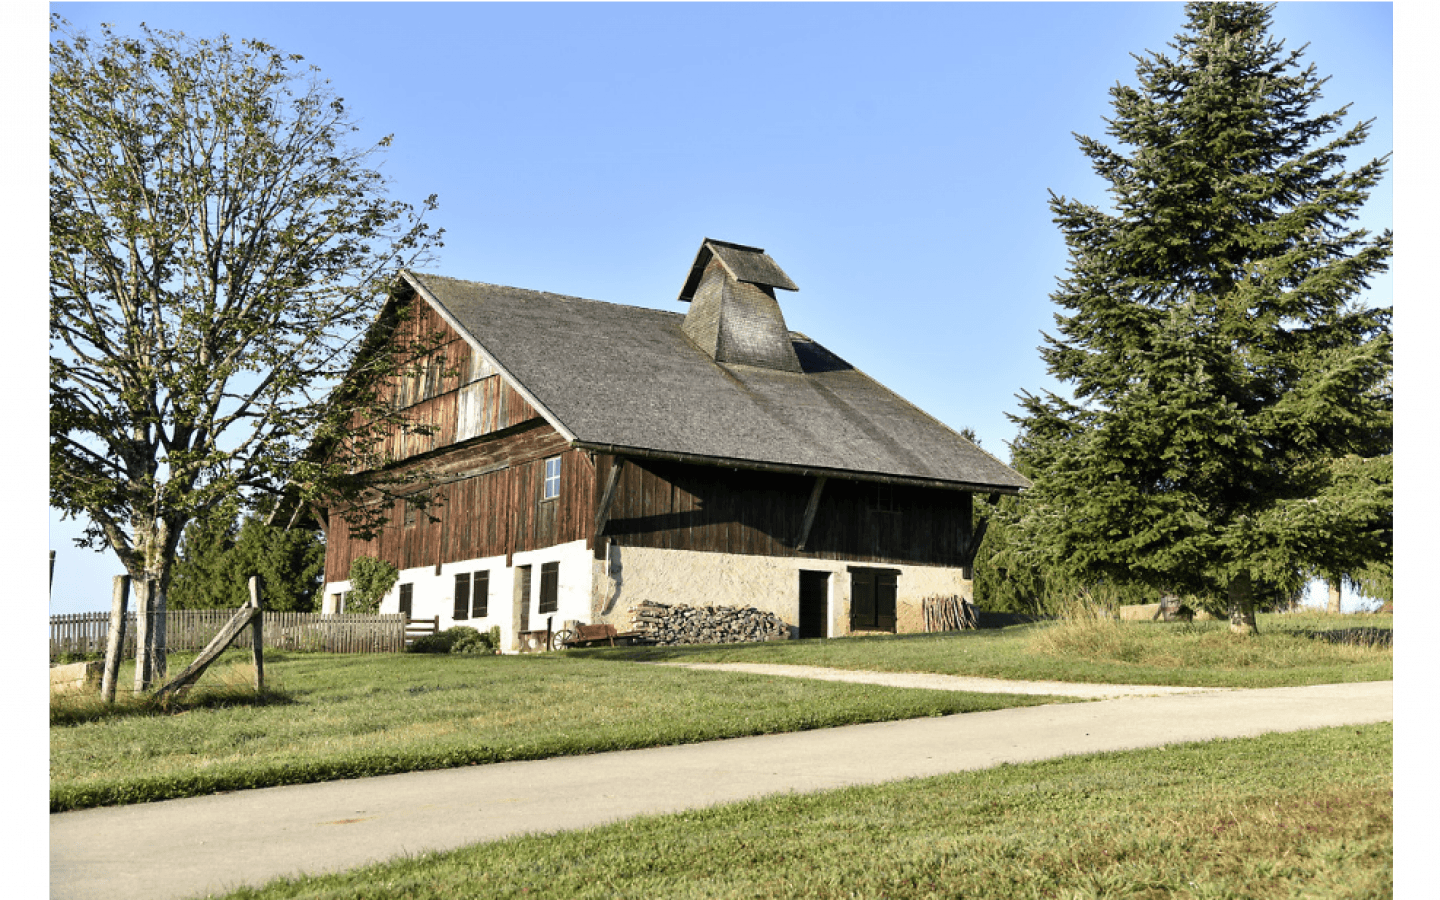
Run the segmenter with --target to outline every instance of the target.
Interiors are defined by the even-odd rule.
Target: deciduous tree
[[[343,102],[312,66],[259,40],[202,39],[146,28],[133,38],[104,30],[94,41],[53,17],[50,64],[50,504],[87,522],[84,543],[112,548],[133,579],[142,623],[164,610],[180,536],[189,520],[235,498],[244,506],[279,490],[292,478],[314,491],[340,488],[389,421],[378,391],[348,394],[346,416],[373,399],[369,431],[345,432],[326,399],[338,376],[355,368],[359,337],[374,320],[397,269],[425,258],[439,236],[412,206],[388,199],[386,180],[374,166],[382,146],[352,146],[356,129]],[[138,658],[141,685],[164,673],[163,636],[152,631]],[[302,458],[304,449],[320,437],[330,442],[325,463]],[[396,353],[363,356],[360,368],[394,366]]]

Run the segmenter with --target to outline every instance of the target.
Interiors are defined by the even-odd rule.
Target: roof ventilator
[[[776,288],[792,291],[799,289],[763,249],[708,239],[704,240],[678,299],[692,304],[682,326],[684,333],[717,363],[746,365],[796,373],[802,372],[775,295]]]

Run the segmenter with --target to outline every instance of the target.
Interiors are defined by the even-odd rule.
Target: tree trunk
[[[1339,615],[1341,612],[1341,580],[1337,575],[1326,580],[1328,597],[1327,608],[1327,613]]]
[[[1230,630],[1233,634],[1254,635],[1258,633],[1253,604],[1251,578],[1249,572],[1242,572],[1231,580],[1228,587]]]

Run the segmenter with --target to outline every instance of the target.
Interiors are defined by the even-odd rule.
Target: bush
[[[479,654],[492,655],[498,643],[497,636],[492,632],[498,632],[498,628],[493,628],[491,632],[481,633],[473,629],[464,629],[468,634],[463,635],[452,644],[449,652],[453,654]]]
[[[474,628],[466,626],[455,626],[441,632],[419,638],[408,647],[408,652],[429,653],[492,654],[499,644],[499,626],[492,627],[488,632],[482,633]]]

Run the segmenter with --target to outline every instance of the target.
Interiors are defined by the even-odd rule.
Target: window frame
[[[407,619],[413,619],[413,583],[404,583],[399,586],[399,593],[398,608],[399,612],[405,615]]]
[[[563,469],[561,456],[555,456],[544,459],[541,502],[557,499],[560,493],[560,481]],[[554,464],[552,473],[552,463]]]

